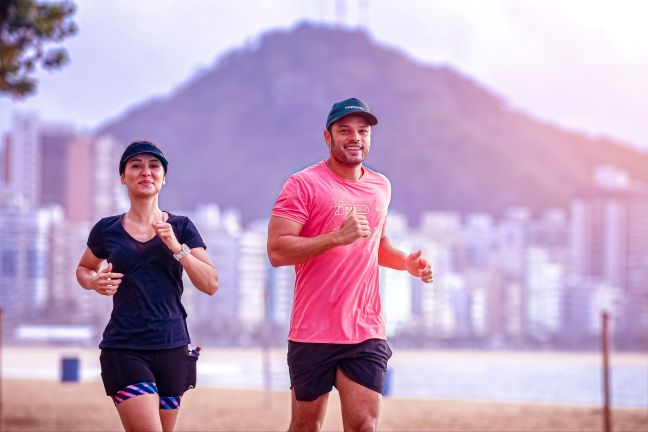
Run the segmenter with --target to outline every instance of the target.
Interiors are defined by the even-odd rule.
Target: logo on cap
[[[356,98],[351,98],[334,103],[327,118],[326,124],[326,128],[329,129],[331,124],[343,117],[357,113],[366,119],[369,123],[372,126],[378,123],[378,119],[372,114],[368,105],[361,100]]]

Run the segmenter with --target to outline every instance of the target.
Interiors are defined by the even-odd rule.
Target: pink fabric
[[[374,233],[367,239],[360,239],[349,245],[336,247],[295,267],[296,279],[289,340],[300,342],[325,343],[358,343],[371,338],[385,339],[385,325],[382,317],[379,287],[378,249],[391,195],[391,186],[386,177],[364,167],[362,177],[356,181],[342,179],[331,171],[323,161],[289,177],[272,211],[272,215],[293,220],[303,225],[300,236],[313,237],[330,232],[339,227],[354,206],[357,214],[365,214]]]

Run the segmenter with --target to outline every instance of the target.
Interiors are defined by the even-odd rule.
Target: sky
[[[0,132],[8,131],[13,111],[36,112],[46,122],[67,123],[81,130],[90,130],[151,98],[164,97],[202,69],[212,66],[226,52],[254,43],[264,32],[292,28],[303,21],[365,28],[376,43],[396,49],[419,63],[450,67],[469,77],[503,98],[509,105],[541,120],[594,137],[610,138],[648,151],[648,78],[648,28],[644,21],[648,13],[648,3],[641,0],[398,0],[110,0],[76,0],[77,10],[74,19],[79,27],[79,34],[63,42],[72,62],[60,71],[38,73],[39,89],[37,94],[23,101],[16,101],[0,95]]]

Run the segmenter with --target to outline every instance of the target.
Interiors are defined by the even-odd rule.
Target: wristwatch
[[[182,250],[178,253],[173,255],[175,259],[179,261],[184,257],[187,255],[189,255],[191,252],[189,248],[186,244],[182,244]]]

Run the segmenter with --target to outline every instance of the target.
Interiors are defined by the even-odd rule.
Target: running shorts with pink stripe
[[[100,358],[102,378],[107,395],[111,396],[116,406],[131,398],[147,394],[159,394],[160,409],[176,409],[180,407],[181,398],[186,390],[196,386],[196,357],[189,356],[187,346],[165,350],[145,350],[103,349]]]

